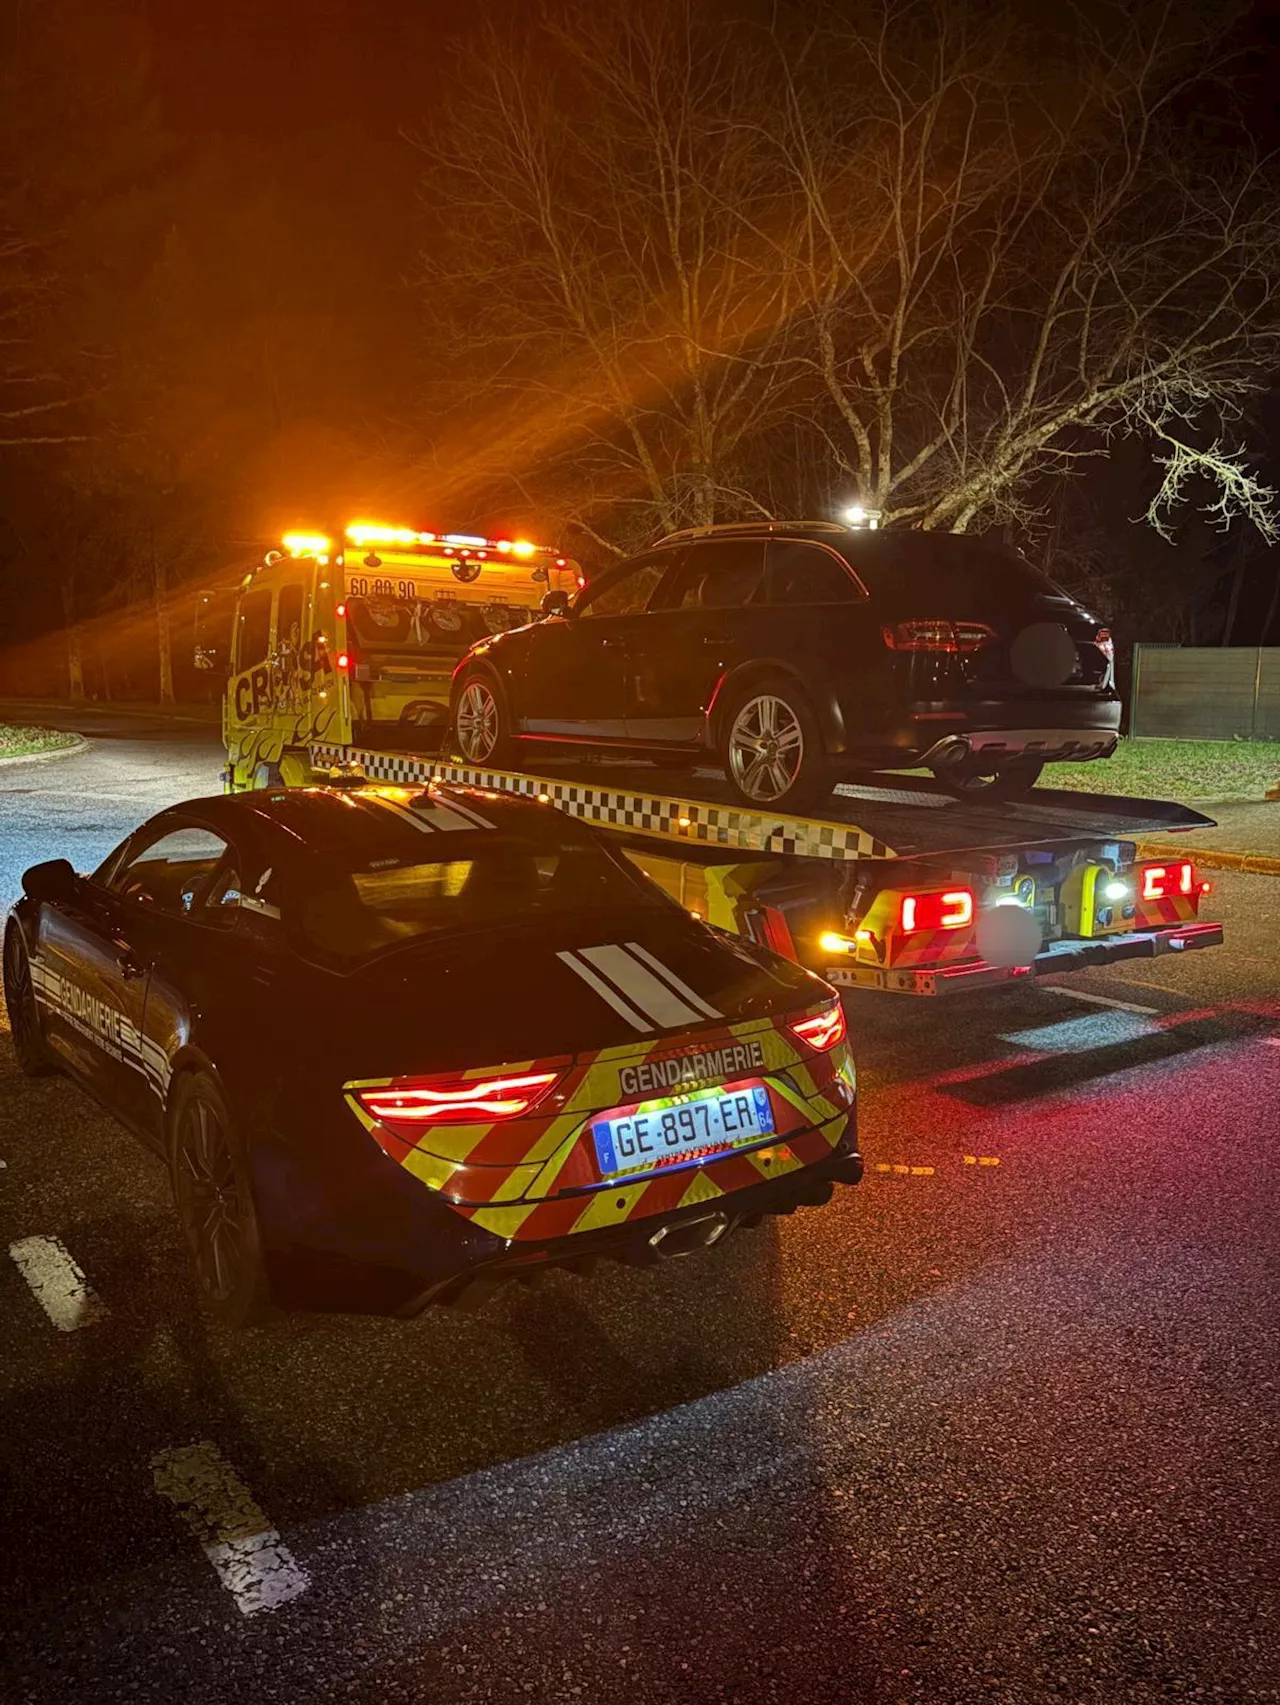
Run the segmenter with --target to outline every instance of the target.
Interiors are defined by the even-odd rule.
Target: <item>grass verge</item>
[[[0,724],[0,759],[30,756],[64,749],[79,744],[79,737],[75,734],[34,727],[12,726]]]
[[[1196,800],[1257,800],[1280,787],[1280,741],[1188,741],[1153,739],[1122,739],[1113,758],[1081,764],[1053,763],[1046,767],[1040,786],[1188,802]]]

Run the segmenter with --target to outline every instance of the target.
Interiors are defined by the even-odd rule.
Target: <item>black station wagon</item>
[[[1033,786],[1047,761],[1110,756],[1117,742],[1120,714],[1110,633],[1099,620],[1010,548],[979,537],[912,531],[870,530],[815,523],[733,525],[678,534],[593,578],[572,603],[560,591],[546,594],[543,621],[481,641],[455,670],[452,697],[453,742],[464,761],[499,766],[533,743],[629,751],[670,765],[719,762],[741,800],[793,811],[821,802],[834,783],[856,770],[928,767],[954,792],[1014,796]]]

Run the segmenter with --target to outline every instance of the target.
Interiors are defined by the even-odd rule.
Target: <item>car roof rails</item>
[[[827,520],[763,520],[701,525],[676,531],[659,539],[656,543],[661,544],[719,536],[745,536],[819,532],[844,535],[852,530],[844,524]]]

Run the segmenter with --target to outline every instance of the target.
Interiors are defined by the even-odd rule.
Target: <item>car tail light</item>
[[[952,890],[921,894],[904,894],[901,898],[899,920],[903,933],[930,930],[960,929],[971,924],[974,916],[974,893],[966,887]]]
[[[817,1014],[795,1022],[789,1026],[792,1033],[807,1046],[819,1052],[827,1052],[846,1039],[847,1026],[843,1010],[838,1000],[825,1007]]]
[[[1108,662],[1113,664],[1115,655],[1113,637],[1108,629],[1102,627],[1097,634],[1093,642],[1102,653]]]
[[[1145,863],[1140,866],[1141,880],[1140,896],[1143,901],[1156,901],[1192,895],[1196,887],[1194,866],[1189,860],[1170,863]]]
[[[970,654],[994,642],[998,637],[994,629],[984,623],[938,619],[918,619],[900,622],[894,626],[885,626],[882,630],[884,642],[892,650],[958,654]]]
[[[544,1100],[563,1075],[559,1071],[476,1078],[453,1076],[403,1080],[393,1085],[354,1090],[355,1097],[366,1112],[381,1124],[418,1130],[430,1124],[490,1123],[523,1116]]]

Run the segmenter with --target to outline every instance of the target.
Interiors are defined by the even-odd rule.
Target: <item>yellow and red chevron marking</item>
[[[768,1018],[710,1028],[641,1046],[632,1043],[575,1058],[562,1056],[477,1068],[463,1076],[491,1077],[495,1069],[514,1072],[562,1071],[551,1109],[521,1119],[435,1126],[415,1144],[372,1119],[351,1093],[356,1089],[392,1086],[397,1080],[386,1078],[347,1085],[349,1105],[386,1154],[440,1194],[456,1212],[504,1238],[540,1241],[709,1201],[812,1164],[830,1154],[843,1135],[853,1100],[854,1072],[846,1042],[826,1054],[813,1054],[791,1035],[785,1019]],[[621,1091],[619,1072],[647,1061],[711,1052],[739,1042],[758,1046],[760,1062],[731,1081],[767,1084],[775,1118],[775,1137],[765,1146],[744,1153],[728,1149],[642,1177],[600,1178],[591,1130],[592,1121],[654,1096]],[[720,1080],[679,1084],[678,1093],[720,1087]]]

